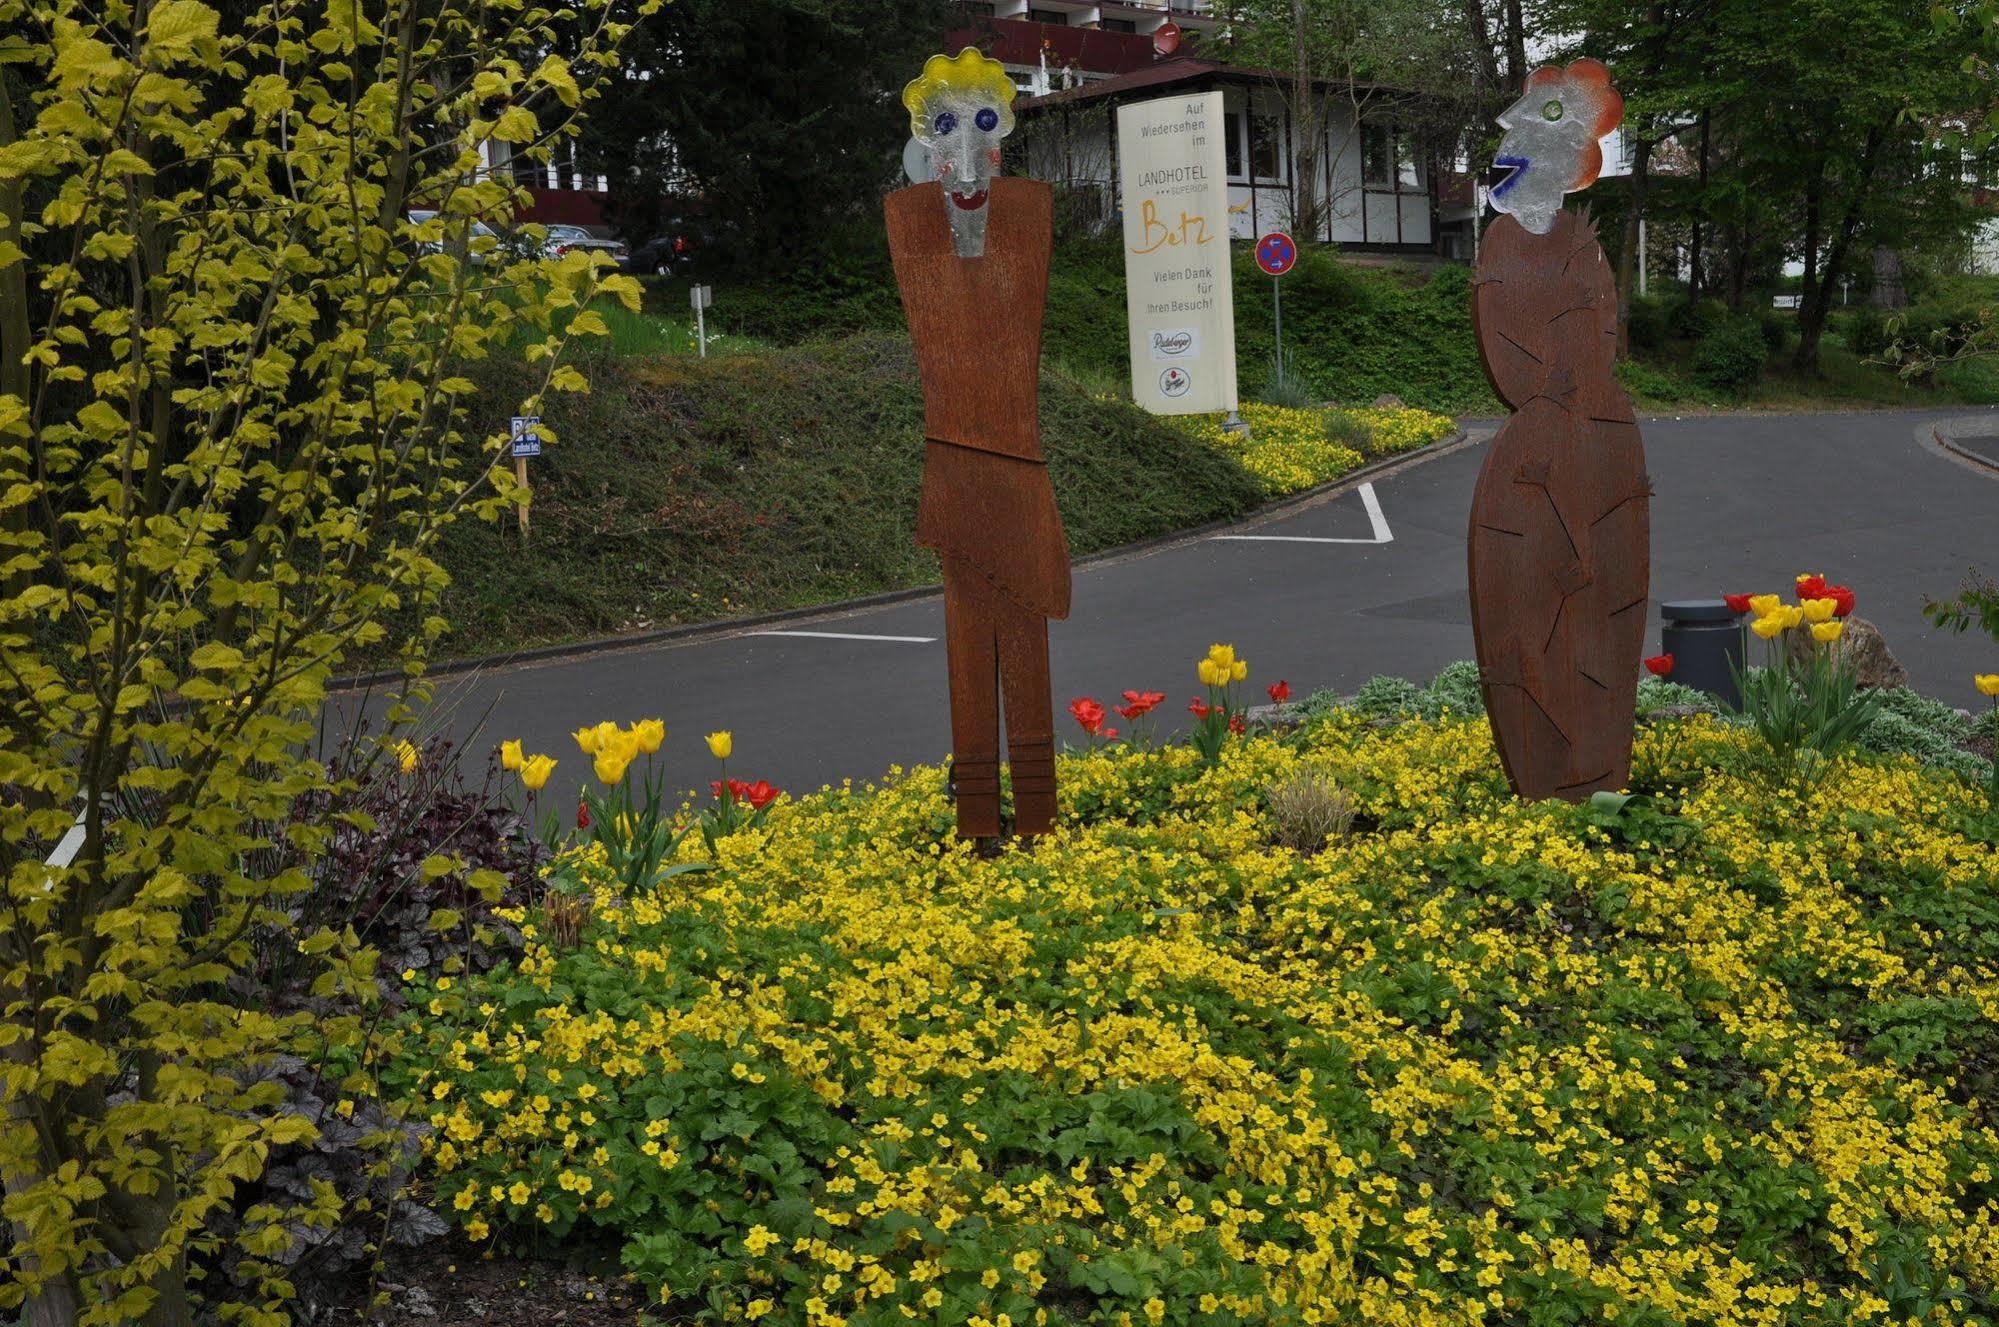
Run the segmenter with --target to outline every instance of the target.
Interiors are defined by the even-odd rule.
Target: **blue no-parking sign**
[[[1298,255],[1296,245],[1290,236],[1282,232],[1269,232],[1259,238],[1256,248],[1256,260],[1261,270],[1274,277],[1283,275],[1294,267]]]

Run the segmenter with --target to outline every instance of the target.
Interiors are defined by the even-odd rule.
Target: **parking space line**
[[[1348,538],[1246,534],[1236,535],[1227,534],[1213,536],[1219,540],[1267,542],[1292,542],[1324,544],[1382,545],[1393,541],[1393,536],[1373,487],[1372,483],[1362,483],[1357,490],[1367,511],[1372,531],[1371,538]]]
[[[905,643],[934,643],[936,638],[931,637],[824,632],[797,630],[766,630],[744,633],[753,636],[799,637],[876,642]]]

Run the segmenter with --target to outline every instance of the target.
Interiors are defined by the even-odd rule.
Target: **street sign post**
[[[542,450],[542,439],[539,432],[540,416],[513,416],[510,424],[511,449],[517,481],[524,490],[528,490],[527,461],[529,457],[540,457]],[[524,504],[517,508],[519,526],[524,536],[529,531],[529,505]]]
[[[705,310],[712,305],[712,288],[705,285],[696,285],[690,288],[690,303],[695,313],[697,324],[697,335],[700,357],[705,359],[706,348],[705,325]]]
[[[1298,256],[1297,246],[1287,233],[1273,231],[1261,236],[1257,242],[1255,256],[1259,267],[1273,278],[1273,305],[1275,348],[1275,376],[1281,380],[1283,374],[1281,303],[1281,277],[1294,267]]]

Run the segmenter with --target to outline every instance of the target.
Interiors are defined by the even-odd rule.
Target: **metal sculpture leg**
[[[1000,679],[1004,694],[1008,754],[1014,798],[1016,833],[1025,836],[1039,835],[1052,829],[1056,808],[1052,703],[1046,618],[1002,599],[998,634]]]
[[[985,578],[976,570],[948,557],[944,562],[946,632],[953,743],[953,776],[956,789],[959,837],[992,839],[1001,833],[999,785],[999,646],[994,609],[995,596]]]

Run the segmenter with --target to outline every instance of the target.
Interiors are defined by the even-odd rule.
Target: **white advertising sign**
[[[1222,93],[1167,98],[1118,108],[1118,134],[1133,398],[1155,414],[1183,414],[1234,410],[1237,400],[1224,147]]]

